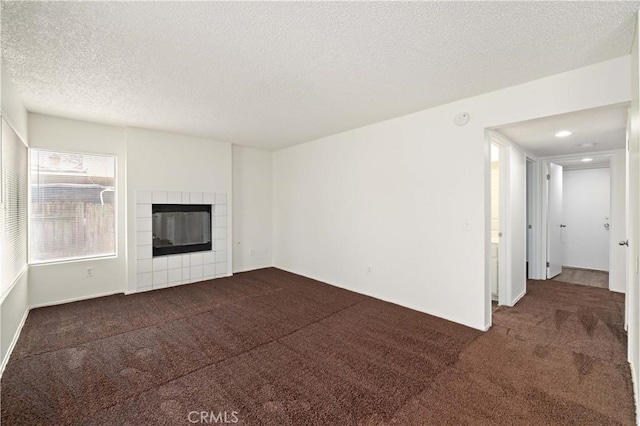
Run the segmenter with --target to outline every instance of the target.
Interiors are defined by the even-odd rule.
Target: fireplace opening
[[[187,205],[179,204],[152,204],[152,213],[153,257],[157,256],[204,251],[208,251],[212,249],[211,205],[205,205],[191,204]]]

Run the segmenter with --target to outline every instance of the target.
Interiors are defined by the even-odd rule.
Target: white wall
[[[29,290],[29,298],[31,307],[57,303],[125,291],[127,278],[126,271],[126,243],[127,239],[126,228],[126,141],[124,128],[91,123],[37,114],[29,114],[30,147],[75,152],[117,155],[116,181],[117,205],[117,253],[116,257],[34,265],[30,265]],[[94,276],[90,278],[85,277],[88,265],[94,267]]]
[[[274,262],[275,266],[429,313],[483,330],[490,322],[485,285],[489,280],[485,252],[488,248],[485,227],[489,206],[485,191],[488,187],[489,146],[485,139],[485,129],[514,122],[629,101],[630,60],[627,56],[510,88],[471,98],[346,132],[275,152],[273,159],[274,205]],[[468,112],[472,120],[464,127],[454,126],[453,118],[462,111]]]
[[[222,193],[227,193],[227,206],[231,206],[233,201],[232,192],[232,151],[231,144],[198,138],[162,132],[132,128],[126,130],[127,148],[127,180],[128,200],[129,206],[135,206],[136,202],[135,198],[137,190],[179,191]],[[128,271],[129,283],[127,291],[131,292],[135,290],[136,261],[135,238],[129,238],[128,253],[129,266]],[[131,236],[136,235],[135,208],[129,208],[127,214],[127,233]],[[232,252],[232,235],[227,236],[227,254]],[[228,264],[228,275],[232,270],[231,260]],[[232,218],[233,212],[227,212],[227,219]],[[227,229],[232,229],[233,223],[227,223]]]
[[[36,265],[31,266],[29,285],[31,306],[38,306],[114,293],[133,291],[133,284],[129,284],[129,277],[135,277],[135,238],[128,238],[136,233],[135,209],[126,206],[134,206],[136,190],[161,190],[215,192],[227,193],[231,201],[231,145],[202,139],[156,131],[109,126],[37,114],[29,114],[29,129],[34,147],[71,151],[117,155],[118,248],[116,257]],[[86,266],[94,266],[94,277],[85,278]],[[229,250],[232,243],[228,240]]]
[[[271,152],[239,146],[233,146],[233,258],[233,268],[234,272],[250,270],[272,266],[272,156]]]
[[[611,196],[610,191],[611,183],[610,168],[599,168],[571,170],[563,169],[563,223],[567,227],[562,229],[563,255],[563,266],[609,271],[609,255],[611,231],[604,228],[604,223],[611,223]]]
[[[4,294],[0,294],[0,375],[4,368],[14,344],[18,336],[29,307],[28,298],[28,268],[24,271]],[[9,73],[4,69],[4,65],[0,65],[1,82],[0,87],[0,102],[2,114],[6,121],[9,122],[23,142],[28,143],[27,113],[17,88],[14,84]]]
[[[4,369],[11,351],[16,342],[29,308],[28,295],[28,267],[20,276],[11,290],[5,296],[0,304],[0,376]]]

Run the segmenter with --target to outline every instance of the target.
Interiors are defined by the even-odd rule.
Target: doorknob
[[[609,230],[610,226],[610,225],[609,223],[605,223],[604,226],[606,230]]]
[[[619,241],[619,243],[618,244],[622,246],[627,246],[628,248],[629,244],[628,240],[623,240],[625,241]]]

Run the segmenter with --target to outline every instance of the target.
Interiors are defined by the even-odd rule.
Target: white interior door
[[[562,221],[563,213],[563,167],[553,163],[549,163],[548,167],[548,204],[547,227],[548,236],[547,241],[547,278],[553,278],[561,273],[563,261],[562,230],[563,225]]]
[[[527,278],[536,278],[536,251],[534,225],[535,219],[534,209],[536,208],[535,195],[535,179],[536,175],[535,170],[536,164],[527,158],[526,169],[526,241],[527,247],[526,252],[526,256],[528,267],[527,274]]]
[[[563,230],[563,266],[573,267],[605,271],[609,271],[610,230],[611,179],[610,168],[594,168],[590,169],[565,170],[563,174],[563,220],[567,226]]]

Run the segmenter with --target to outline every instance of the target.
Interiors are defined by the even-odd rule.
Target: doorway
[[[522,230],[526,252],[526,278],[532,280],[552,279],[564,272],[560,279],[575,281],[582,276],[586,284],[604,285],[608,278],[608,290],[625,293],[626,287],[626,247],[619,246],[617,242],[626,240],[625,196],[626,192],[626,140],[628,104],[623,103],[500,126],[492,129],[509,141],[511,150],[521,149],[526,157],[526,182],[521,182],[520,172],[509,171],[510,182],[505,183],[509,188],[510,204],[515,202],[512,196],[513,189],[526,184],[526,229]],[[562,213],[562,182],[566,176],[572,188],[589,174],[601,176],[603,190],[598,192],[599,200],[594,208],[588,206],[595,201],[588,188],[575,193],[579,199],[571,201],[574,193],[572,189],[567,202],[579,202],[577,210],[582,212],[569,224]],[[573,277],[567,277],[568,268],[601,272],[600,278],[574,270]],[[518,230],[507,228],[507,241],[511,241]],[[556,198],[560,209],[555,212],[549,197]],[[510,244],[508,251],[513,252],[519,244]],[[581,228],[589,216],[590,228]],[[591,247],[584,239],[588,238],[598,247]],[[558,177],[550,182],[546,177],[554,174]],[[511,256],[512,262],[508,267],[513,268],[516,257]],[[531,180],[533,171],[538,174]],[[605,181],[607,170],[610,178]]]
[[[612,186],[610,158],[606,156],[583,156],[579,158],[556,160],[548,163],[549,172],[548,176],[547,243],[547,278],[562,282],[605,288],[610,288],[610,252],[613,247],[611,234],[612,224]]]
[[[491,182],[491,237],[490,260],[491,294],[492,305],[496,307],[499,299],[500,267],[500,241],[502,234],[500,223],[501,190],[500,167],[500,153],[501,147],[496,142],[492,142],[490,154],[491,168],[491,174],[490,178]]]
[[[498,132],[490,130],[487,134],[487,174],[486,189],[487,193],[486,216],[486,265],[485,286],[487,306],[487,319],[489,327],[492,311],[499,306],[513,306],[525,293],[525,210],[525,153]]]

